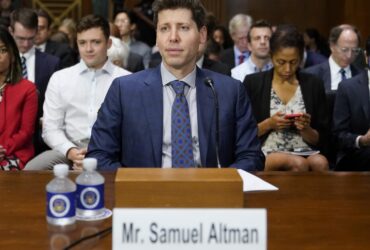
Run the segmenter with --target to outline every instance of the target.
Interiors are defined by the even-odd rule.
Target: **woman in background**
[[[0,170],[21,170],[25,165],[34,155],[34,150],[32,138],[34,132],[35,122],[37,111],[38,99],[35,85],[26,79],[22,79],[22,72],[21,63],[18,50],[14,40],[6,28],[0,28]]]
[[[314,76],[299,71],[299,66],[303,57],[304,47],[303,37],[293,25],[284,25],[278,27],[270,39],[270,50],[273,66],[271,70],[246,76],[244,83],[251,101],[253,112],[258,123],[258,135],[261,139],[262,149],[266,157],[265,170],[323,171],[328,169],[328,160],[322,155],[317,150],[324,150],[327,137],[327,124],[328,119],[324,86],[323,82]]]

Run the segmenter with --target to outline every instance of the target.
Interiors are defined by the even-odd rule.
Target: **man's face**
[[[232,34],[231,35],[235,45],[241,52],[245,52],[248,51],[248,43],[247,36],[249,29],[250,28],[246,26],[243,26],[236,28],[235,32]]]
[[[46,42],[49,36],[50,32],[48,25],[48,22],[46,18],[44,17],[38,17],[38,29],[37,34],[34,41],[36,45],[40,45]]]
[[[349,29],[347,29],[342,31],[340,35],[336,44],[332,44],[330,45],[331,53],[333,60],[342,68],[344,68],[351,64],[355,59],[358,53],[359,48],[358,47],[358,40],[357,36],[355,32]]]
[[[14,28],[11,32],[14,38],[16,43],[19,50],[22,54],[26,53],[32,48],[34,44],[34,40],[37,33],[37,29],[28,29],[18,22],[15,22],[14,27]]]
[[[131,25],[130,20],[127,14],[125,13],[121,13],[117,15],[114,21],[114,24],[118,27],[119,31],[121,37],[129,35],[131,30]]]
[[[207,32],[205,27],[202,27],[199,31],[195,22],[192,18],[192,14],[190,10],[183,8],[173,9],[163,10],[158,13],[157,36],[156,43],[162,56],[164,64],[169,71],[179,71],[189,73],[194,68],[200,44],[204,44],[206,41]]]
[[[107,51],[111,45],[111,39],[107,40],[104,35],[102,29],[97,27],[98,28],[93,28],[80,32],[82,33],[77,33],[77,42],[79,53],[81,58],[89,68],[98,69],[103,67],[107,59]]]
[[[272,33],[271,29],[266,27],[255,27],[257,28],[253,28],[250,32],[250,39],[249,48],[253,56],[260,59],[266,59],[270,57],[269,53],[270,49],[269,45],[269,41],[271,37]]]

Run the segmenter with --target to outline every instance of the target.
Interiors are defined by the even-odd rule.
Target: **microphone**
[[[214,102],[216,114],[216,152],[217,164],[218,168],[221,168],[219,156],[219,108],[217,92],[215,90],[214,86],[214,82],[211,78],[207,77],[204,81],[204,83],[210,87],[212,91],[214,98]]]

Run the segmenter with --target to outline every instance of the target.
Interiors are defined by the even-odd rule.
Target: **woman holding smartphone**
[[[251,101],[254,114],[258,124],[258,132],[262,145],[262,149],[266,156],[265,170],[324,171],[328,169],[328,161],[319,151],[323,151],[327,140],[327,127],[328,119],[324,86],[323,82],[314,76],[299,71],[299,66],[303,57],[304,47],[303,37],[293,25],[283,25],[278,27],[270,40],[270,50],[273,66],[271,70],[246,76],[244,83]]]

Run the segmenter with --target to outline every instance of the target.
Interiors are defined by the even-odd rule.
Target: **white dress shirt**
[[[81,59],[80,63],[68,68],[63,69],[54,73],[50,79],[45,96],[43,126],[42,136],[47,145],[65,155],[70,148],[78,146],[80,141],[87,141],[90,139],[92,126],[96,120],[98,111],[113,80],[118,77],[129,74],[129,72],[114,65],[108,60],[102,68],[97,70],[89,69]]]
[[[339,83],[342,81],[342,76],[340,72],[341,68],[342,69],[333,59],[331,55],[329,58],[329,63],[331,78],[331,90],[337,90],[338,88]],[[351,72],[349,64],[345,69],[344,67],[346,78],[347,79],[348,79],[352,77],[352,73]]]
[[[263,67],[261,70],[253,63],[251,55],[248,59],[241,64],[235,67],[231,70],[231,74],[233,78],[241,81],[242,83],[244,80],[245,76],[250,74],[271,69],[273,66],[271,62],[269,62],[265,65]]]
[[[20,54],[20,57],[24,56],[26,58],[27,76],[28,77],[27,79],[32,82],[35,83],[35,47],[32,47],[29,51],[23,54]]]
[[[199,144],[197,114],[196,89],[195,80],[196,82],[196,66],[192,72],[182,79],[178,79],[168,71],[161,62],[161,73],[163,88],[163,133],[162,156],[162,168],[171,168],[172,164],[172,160],[171,131],[171,117],[172,105],[175,99],[176,94],[172,87],[171,88],[170,82],[177,80],[185,82],[189,86],[185,86],[184,92],[186,99],[188,103],[191,127],[192,139],[192,144],[194,160],[196,166],[201,166]]]

